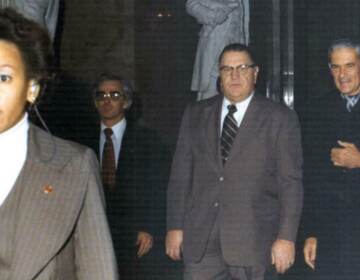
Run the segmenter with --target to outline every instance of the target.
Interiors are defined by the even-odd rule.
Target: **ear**
[[[224,92],[222,90],[222,83],[221,78],[219,75],[216,80],[216,88],[219,93],[220,93]]]
[[[259,71],[259,67],[257,66],[255,67],[254,76],[254,84],[256,84]]]
[[[95,100],[97,99],[93,99],[94,105],[97,110],[99,106],[98,105],[98,101]]]
[[[27,94],[27,101],[32,104],[33,103],[34,103],[40,92],[40,86],[38,82],[34,80],[33,80],[29,81],[29,82]]]

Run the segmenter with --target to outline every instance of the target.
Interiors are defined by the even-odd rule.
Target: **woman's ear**
[[[40,90],[40,86],[38,82],[33,80],[32,79],[29,83],[29,86],[27,96],[27,101],[32,104],[34,103],[39,94]]]

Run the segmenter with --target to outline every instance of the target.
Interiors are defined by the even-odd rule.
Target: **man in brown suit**
[[[293,263],[295,250],[294,246],[302,205],[302,157],[299,124],[295,113],[284,106],[271,102],[254,91],[259,70],[248,47],[240,44],[233,44],[226,46],[219,58],[219,84],[222,94],[188,106],[184,114],[172,167],[168,193],[167,234],[166,247],[167,253],[173,260],[179,260],[183,253],[185,268],[184,279],[223,279],[260,280],[275,276],[275,270],[279,273],[284,273]]]

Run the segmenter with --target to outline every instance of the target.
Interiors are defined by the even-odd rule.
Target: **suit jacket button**
[[[218,201],[217,203],[216,201],[214,204],[214,207],[218,207],[219,205]]]
[[[221,181],[224,181],[224,177],[220,177],[219,180],[219,181],[223,182]]]

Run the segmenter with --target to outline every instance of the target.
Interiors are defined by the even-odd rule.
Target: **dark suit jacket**
[[[30,124],[27,157],[23,168],[16,182],[23,188],[18,208],[18,218],[14,244],[15,244],[12,267],[13,273],[10,278],[14,280],[34,279],[53,279],[82,280],[97,279],[117,279],[117,269],[108,226],[105,215],[103,195],[97,162],[94,154],[91,150],[77,144],[59,139],[50,135],[37,127]],[[46,194],[43,189],[49,185],[53,186],[52,192]]]
[[[173,161],[169,184],[167,206],[167,230],[180,229],[184,230],[184,244],[183,251],[185,261],[198,261],[203,254],[215,219],[219,218],[222,251],[226,262],[231,265],[250,266],[255,264],[262,265],[270,264],[270,248],[276,238],[295,241],[302,204],[302,157],[299,124],[295,113],[283,106],[272,102],[261,96],[255,94],[248,108],[236,137],[226,165],[222,164],[219,145],[220,137],[220,117],[223,96],[218,96],[192,104],[185,111],[180,131],[177,147]]]
[[[160,157],[161,153],[158,139],[155,133],[151,130],[128,121],[126,129],[124,134],[116,172],[116,187],[112,190],[105,190],[107,215],[111,230],[116,253],[119,263],[127,262],[135,257],[135,244],[138,231],[144,231],[154,235],[158,230],[162,222],[161,212],[165,207],[161,201],[161,197],[163,192],[161,188],[162,183],[159,174],[162,170]],[[87,140],[91,140],[90,146],[99,154],[99,141],[100,125],[97,125],[92,137]]]
[[[341,140],[353,143],[360,149],[360,102],[356,105],[350,114],[346,109],[346,102],[337,91],[327,93],[317,100],[313,101],[304,132],[305,182],[304,237],[316,236],[319,241],[317,264],[325,264],[329,265],[328,275],[332,275],[336,271],[334,265],[351,263],[360,257],[360,236],[356,232],[360,232],[360,226],[358,219],[360,212],[360,168],[348,169],[335,167],[331,161],[330,155],[331,149],[338,146],[337,141]],[[351,265],[358,271],[358,266]]]

